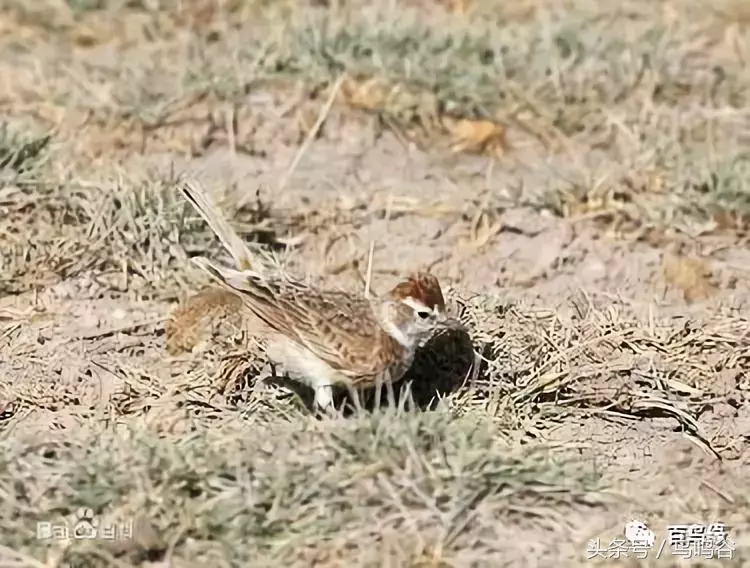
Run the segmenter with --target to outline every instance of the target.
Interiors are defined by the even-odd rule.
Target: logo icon
[[[93,509],[87,508],[79,508],[74,518],[74,523],[72,531],[73,538],[78,539],[94,539],[97,537],[99,521],[94,515]]]
[[[649,548],[653,547],[655,540],[655,534],[647,526],[644,522],[636,520],[631,520],[625,524],[625,528],[624,532],[626,539],[630,541],[633,545],[645,546]]]

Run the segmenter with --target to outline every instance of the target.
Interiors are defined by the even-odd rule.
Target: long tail
[[[185,176],[178,183],[178,187],[183,194],[207,223],[233,258],[238,269],[242,270],[260,267],[254,267],[254,256],[247,245],[230,225],[218,208],[211,203],[206,193],[197,181]]]

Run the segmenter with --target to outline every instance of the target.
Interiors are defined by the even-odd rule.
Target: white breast
[[[303,347],[281,335],[277,335],[269,339],[266,351],[269,358],[281,366],[290,377],[314,388],[333,385],[337,383],[346,382],[346,377]]]

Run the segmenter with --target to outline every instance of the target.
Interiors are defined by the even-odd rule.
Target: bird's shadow
[[[476,376],[481,370],[477,367],[481,363],[475,356],[473,343],[468,333],[462,330],[450,330],[435,337],[419,350],[411,367],[402,380],[392,386],[391,396],[387,387],[363,389],[357,393],[362,410],[371,412],[376,409],[393,406],[397,408],[427,410],[434,409],[442,398],[460,389],[472,376]],[[310,413],[315,413],[314,403],[314,390],[308,386],[284,376],[273,375],[266,378],[267,382],[283,387],[295,393]],[[356,404],[348,390],[338,386],[334,392],[334,405],[345,417],[357,412]]]

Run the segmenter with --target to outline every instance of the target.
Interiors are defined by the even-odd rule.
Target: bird
[[[177,183],[181,192],[211,228],[235,261],[235,268],[218,264],[204,256],[194,256],[191,260],[222,288],[233,293],[241,300],[242,308],[260,323],[261,335],[267,339],[266,354],[273,363],[282,367],[289,377],[312,387],[314,391],[314,405],[318,410],[333,411],[333,387],[344,386],[355,396],[358,389],[391,385],[403,378],[413,362],[417,351],[440,332],[464,328],[459,321],[446,313],[445,304],[438,278],[428,272],[413,272],[382,297],[368,298],[340,290],[314,286],[258,260],[216,207],[211,202],[198,182],[185,176]]]

